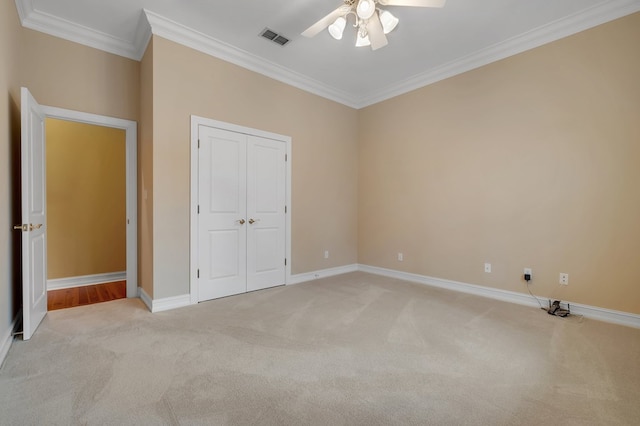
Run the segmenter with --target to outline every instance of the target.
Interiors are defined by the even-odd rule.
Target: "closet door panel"
[[[285,160],[286,146],[284,142],[259,137],[249,136],[247,148],[247,215],[248,219],[247,236],[247,290],[250,291],[285,284],[285,240],[286,236],[285,217],[286,164]]]
[[[202,125],[199,130],[200,139],[199,160],[199,211],[198,218],[199,222],[198,261],[200,272],[198,292],[198,300],[201,301],[246,292],[246,262],[247,240],[246,207],[247,173],[246,167],[247,147],[246,135],[208,127]]]

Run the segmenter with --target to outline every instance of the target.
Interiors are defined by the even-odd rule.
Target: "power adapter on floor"
[[[549,302],[549,309],[547,310],[548,314],[557,316],[562,317],[566,317],[570,315],[571,314],[570,310],[570,306],[571,305],[567,304],[567,309],[563,309],[560,305],[562,303],[558,300],[556,300],[552,303],[550,299]]]

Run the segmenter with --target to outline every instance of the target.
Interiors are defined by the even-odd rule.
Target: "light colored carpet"
[[[388,425],[541,425],[631,425],[640,422],[640,330],[575,317],[566,319],[551,316],[540,310],[428,287],[358,272],[289,287],[281,287],[204,303],[151,315],[137,298],[50,312],[30,342],[15,341],[0,374],[0,424],[5,425],[77,424],[204,425]]]

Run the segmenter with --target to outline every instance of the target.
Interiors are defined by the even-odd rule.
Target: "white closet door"
[[[246,292],[246,264],[247,230],[246,215],[247,139],[245,135],[204,126],[200,126],[199,131],[200,146],[199,155],[199,197],[198,254],[199,274],[198,299],[201,301]]]
[[[286,143],[264,138],[249,136],[247,154],[247,287],[247,291],[251,291],[285,284],[285,245],[286,229],[285,225],[286,181]]]

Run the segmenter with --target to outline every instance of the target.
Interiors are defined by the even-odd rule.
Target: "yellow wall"
[[[47,118],[46,123],[47,233],[48,267],[48,279],[55,279],[126,271],[126,179],[125,130]]]
[[[161,298],[189,294],[190,118],[191,114],[285,135],[292,137],[292,272],[297,273],[355,263],[357,258],[357,111],[161,38],[153,36],[153,184],[154,298]],[[325,249],[330,251],[330,259],[322,258]]]
[[[360,111],[359,156],[359,263],[520,292],[527,292],[521,278],[524,266],[533,268],[533,293],[565,300],[640,314],[640,189],[640,13],[592,29],[370,107]],[[562,287],[558,284],[559,272],[569,273],[569,286]],[[493,263],[493,273],[483,273],[484,262]],[[397,252],[404,252],[404,262],[397,261]]]

